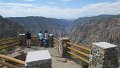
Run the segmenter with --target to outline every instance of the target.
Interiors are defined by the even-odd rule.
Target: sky
[[[17,17],[34,16],[41,16],[53,18],[72,19],[76,19],[80,17],[96,16],[99,15],[104,14],[115,15],[120,14],[120,0],[0,0],[0,15],[2,15],[4,17]]]

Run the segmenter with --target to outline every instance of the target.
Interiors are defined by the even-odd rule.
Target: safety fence
[[[15,65],[9,63],[5,61],[8,61],[15,62],[15,63],[24,65],[25,63],[26,62],[12,57],[7,56],[6,51],[8,54],[10,50],[11,51],[15,49],[15,46],[17,46],[21,44],[21,40],[20,42],[21,39],[17,37],[13,37],[15,38],[5,38],[0,40],[0,64],[4,65],[2,66],[7,66],[9,68],[19,68]]]
[[[81,60],[89,64],[89,54],[91,50],[89,48],[82,46],[70,43],[71,42],[67,42],[67,44],[70,46],[66,47],[71,51],[66,52],[70,54],[71,54],[71,55],[76,57]]]
[[[20,38],[14,37],[16,38],[11,38],[1,39],[0,42],[0,50],[9,48],[10,47],[14,47],[12,46],[19,45],[21,43],[20,40]]]
[[[52,42],[54,42],[53,46],[58,49],[60,50],[63,50],[63,54],[62,52],[63,56],[66,55],[67,55],[67,58],[69,55],[70,58],[75,57],[80,60],[88,64],[90,63],[89,60],[89,56],[91,49],[88,48],[84,46],[74,44],[69,41],[68,43],[68,41],[64,42],[64,40],[60,39],[62,40],[59,40],[55,38],[54,37],[54,41]],[[63,43],[63,44],[62,45],[62,43]],[[62,49],[61,48],[62,46]]]
[[[61,57],[66,58],[74,58],[72,59],[76,58],[80,60],[80,62],[86,65],[89,65],[90,67],[97,68],[98,65],[99,68],[101,68],[105,66],[103,65],[107,66],[104,68],[114,68],[111,66],[115,65],[113,66],[117,66],[116,65],[116,63],[115,63],[112,65],[109,64],[113,63],[112,62],[117,62],[117,57],[113,56],[116,54],[117,55],[117,53],[116,47],[110,48],[106,48],[106,49],[100,46],[104,46],[102,45],[98,45],[99,43],[93,45],[92,43],[91,48],[88,48],[80,44],[81,45],[77,45],[70,42],[70,39],[66,38],[61,38],[57,39],[52,36],[51,37],[49,40],[50,41],[49,45],[50,47],[54,46],[59,52]],[[10,68],[19,68],[15,66],[17,65],[13,65],[5,61],[6,60],[8,60],[16,63],[22,65],[20,64],[25,65],[25,61],[19,60],[17,59],[12,57],[6,56],[6,54],[1,53],[2,49],[4,52],[4,48],[6,50],[14,49],[14,46],[22,45],[26,45],[24,44],[26,43],[25,36],[22,36],[18,38],[11,38],[1,39],[0,42],[0,64],[1,64]],[[38,37],[32,37],[32,43],[36,43],[34,44],[37,45],[40,43]],[[108,61],[111,62],[111,63],[103,63],[102,62],[104,62],[106,61],[106,60],[108,57],[111,58],[114,57],[116,60],[112,59],[111,60],[107,60]],[[111,44],[103,42],[99,42],[102,43],[107,44],[105,45],[109,47],[110,44],[111,46]],[[102,54],[103,54],[102,56],[102,57],[106,58],[106,59],[103,59],[102,60],[102,61],[101,60],[101,59],[99,59],[100,56],[101,58],[101,53]],[[109,56],[107,57],[106,56],[107,54]],[[115,53],[113,54],[109,54],[111,53]],[[100,60],[100,61],[98,61],[96,60]],[[100,67],[99,67],[100,65],[102,66]],[[98,64],[93,64],[96,63]],[[110,53],[108,53],[109,51]],[[105,53],[104,55],[103,53]],[[100,63],[102,63],[101,65]],[[116,68],[118,67],[116,67],[114,67]]]

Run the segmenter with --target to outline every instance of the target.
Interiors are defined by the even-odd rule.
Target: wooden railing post
[[[52,47],[53,47],[53,34],[50,34],[49,37],[49,46]]]
[[[25,34],[19,34],[19,36],[21,43],[22,46],[26,46],[26,43]]]
[[[67,42],[70,42],[70,39],[68,38],[62,37],[64,38],[60,38],[60,44],[59,49],[61,57],[65,58],[69,58],[70,57],[68,53],[67,55],[68,47],[67,49],[68,45]]]

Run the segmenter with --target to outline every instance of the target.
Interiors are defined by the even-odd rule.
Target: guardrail
[[[13,46],[18,45],[21,43],[19,38],[15,37],[16,38],[9,38],[0,40],[0,50],[8,48]]]
[[[70,46],[66,47],[71,51],[68,51],[68,53],[75,57],[76,57],[81,60],[89,64],[90,63],[89,60],[89,54],[91,50],[89,48],[82,46],[70,43],[71,42],[67,42],[67,44]]]
[[[61,39],[61,40],[58,40],[58,39],[54,38],[54,47],[56,47],[58,49],[62,50],[62,53],[61,53],[63,55],[64,58],[64,55],[66,55],[70,57],[70,56],[73,56],[79,59],[79,60],[81,60],[86,63],[89,64],[90,62],[89,62],[89,53],[90,53],[91,49],[88,48],[80,45],[77,45],[67,41],[71,41],[69,39]],[[62,47],[60,48],[60,47]],[[62,49],[61,49],[62,48]],[[61,52],[61,51],[60,51]],[[72,57],[71,57],[72,58]]]
[[[101,57],[101,56],[98,57],[98,54],[102,53],[106,53],[104,56],[103,54],[102,57],[106,57],[107,59],[106,54],[108,53],[104,52],[107,50],[103,51],[103,48],[99,45],[100,46],[96,45],[93,45],[92,43],[91,49],[88,48],[82,45],[78,45],[71,43],[69,39],[67,38],[60,38],[59,40],[55,38],[54,39],[52,35],[49,41],[51,41],[50,44],[51,47],[53,45],[57,50],[58,48],[61,57],[66,58],[72,58],[76,57],[77,59],[81,60],[83,64],[82,63],[83,67],[85,64],[86,66],[89,65],[91,67],[96,68],[96,65],[99,66],[99,62],[97,61],[96,60],[96,55],[98,58]],[[25,37],[21,37],[20,39],[18,38],[9,38],[0,40],[0,50],[8,48],[13,46],[18,45],[22,42],[24,42],[23,45],[24,44],[27,42],[23,40],[25,40]],[[13,58],[0,54],[0,58],[6,59],[14,62],[20,64],[25,64],[25,62],[17,59]],[[117,66],[117,64],[114,64],[112,65],[113,61],[116,63],[117,63],[117,59],[116,60],[112,59],[109,61],[112,62],[110,63],[104,63],[102,64],[103,68],[105,64],[110,65],[112,66],[105,66],[107,67],[105,68],[112,68],[113,66],[114,65],[115,66]],[[15,68],[15,66],[5,62],[0,61],[0,64],[13,68]],[[108,49],[110,53],[111,52],[113,51],[113,53],[115,52],[116,54],[114,55],[117,55],[117,51],[118,50],[114,50],[116,47],[112,49],[108,48],[107,51]],[[38,37],[32,37],[33,41],[33,43],[36,42],[34,43],[38,43],[40,42],[35,40],[38,40]],[[117,56],[116,57],[113,55],[109,55],[115,58],[117,58]],[[106,62],[106,60],[101,60],[103,61],[101,62]],[[95,61],[96,63],[96,64],[94,63]],[[107,60],[108,62],[109,60]],[[101,66],[100,68],[102,68]]]
[[[4,50],[8,49],[9,51],[10,48],[14,48],[14,46],[16,46],[20,45],[21,41],[20,42],[20,38],[16,37],[12,38],[5,38],[0,40],[0,50],[6,49]],[[7,60],[20,64],[25,64],[25,62],[21,60],[19,60],[15,58],[10,57],[2,54],[0,54],[0,58],[5,60],[3,61],[1,61],[0,60],[0,64],[1,64],[10,68],[18,68],[18,67],[9,63],[5,62],[3,62],[6,60]]]
[[[8,67],[9,68],[19,68],[17,66],[10,64],[9,63],[0,61],[0,65],[1,64]]]
[[[25,64],[25,62],[11,57],[4,55],[0,54],[0,58],[6,59],[17,63],[20,64]]]

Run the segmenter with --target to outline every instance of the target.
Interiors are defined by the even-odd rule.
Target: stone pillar
[[[49,37],[49,46],[52,47],[53,47],[53,34],[50,34]]]
[[[26,41],[25,34],[19,34],[20,39],[21,43],[22,46],[26,46]]]
[[[67,47],[68,47],[67,41],[68,42],[70,42],[70,39],[68,38],[62,37],[64,38],[60,38],[60,42],[61,40],[60,44],[59,49],[61,57],[65,58],[69,58],[71,56],[66,52],[69,51]]]
[[[93,43],[91,48],[90,63],[89,68],[117,68],[119,66],[118,63],[118,55],[117,46],[106,42],[99,42],[97,43]]]

